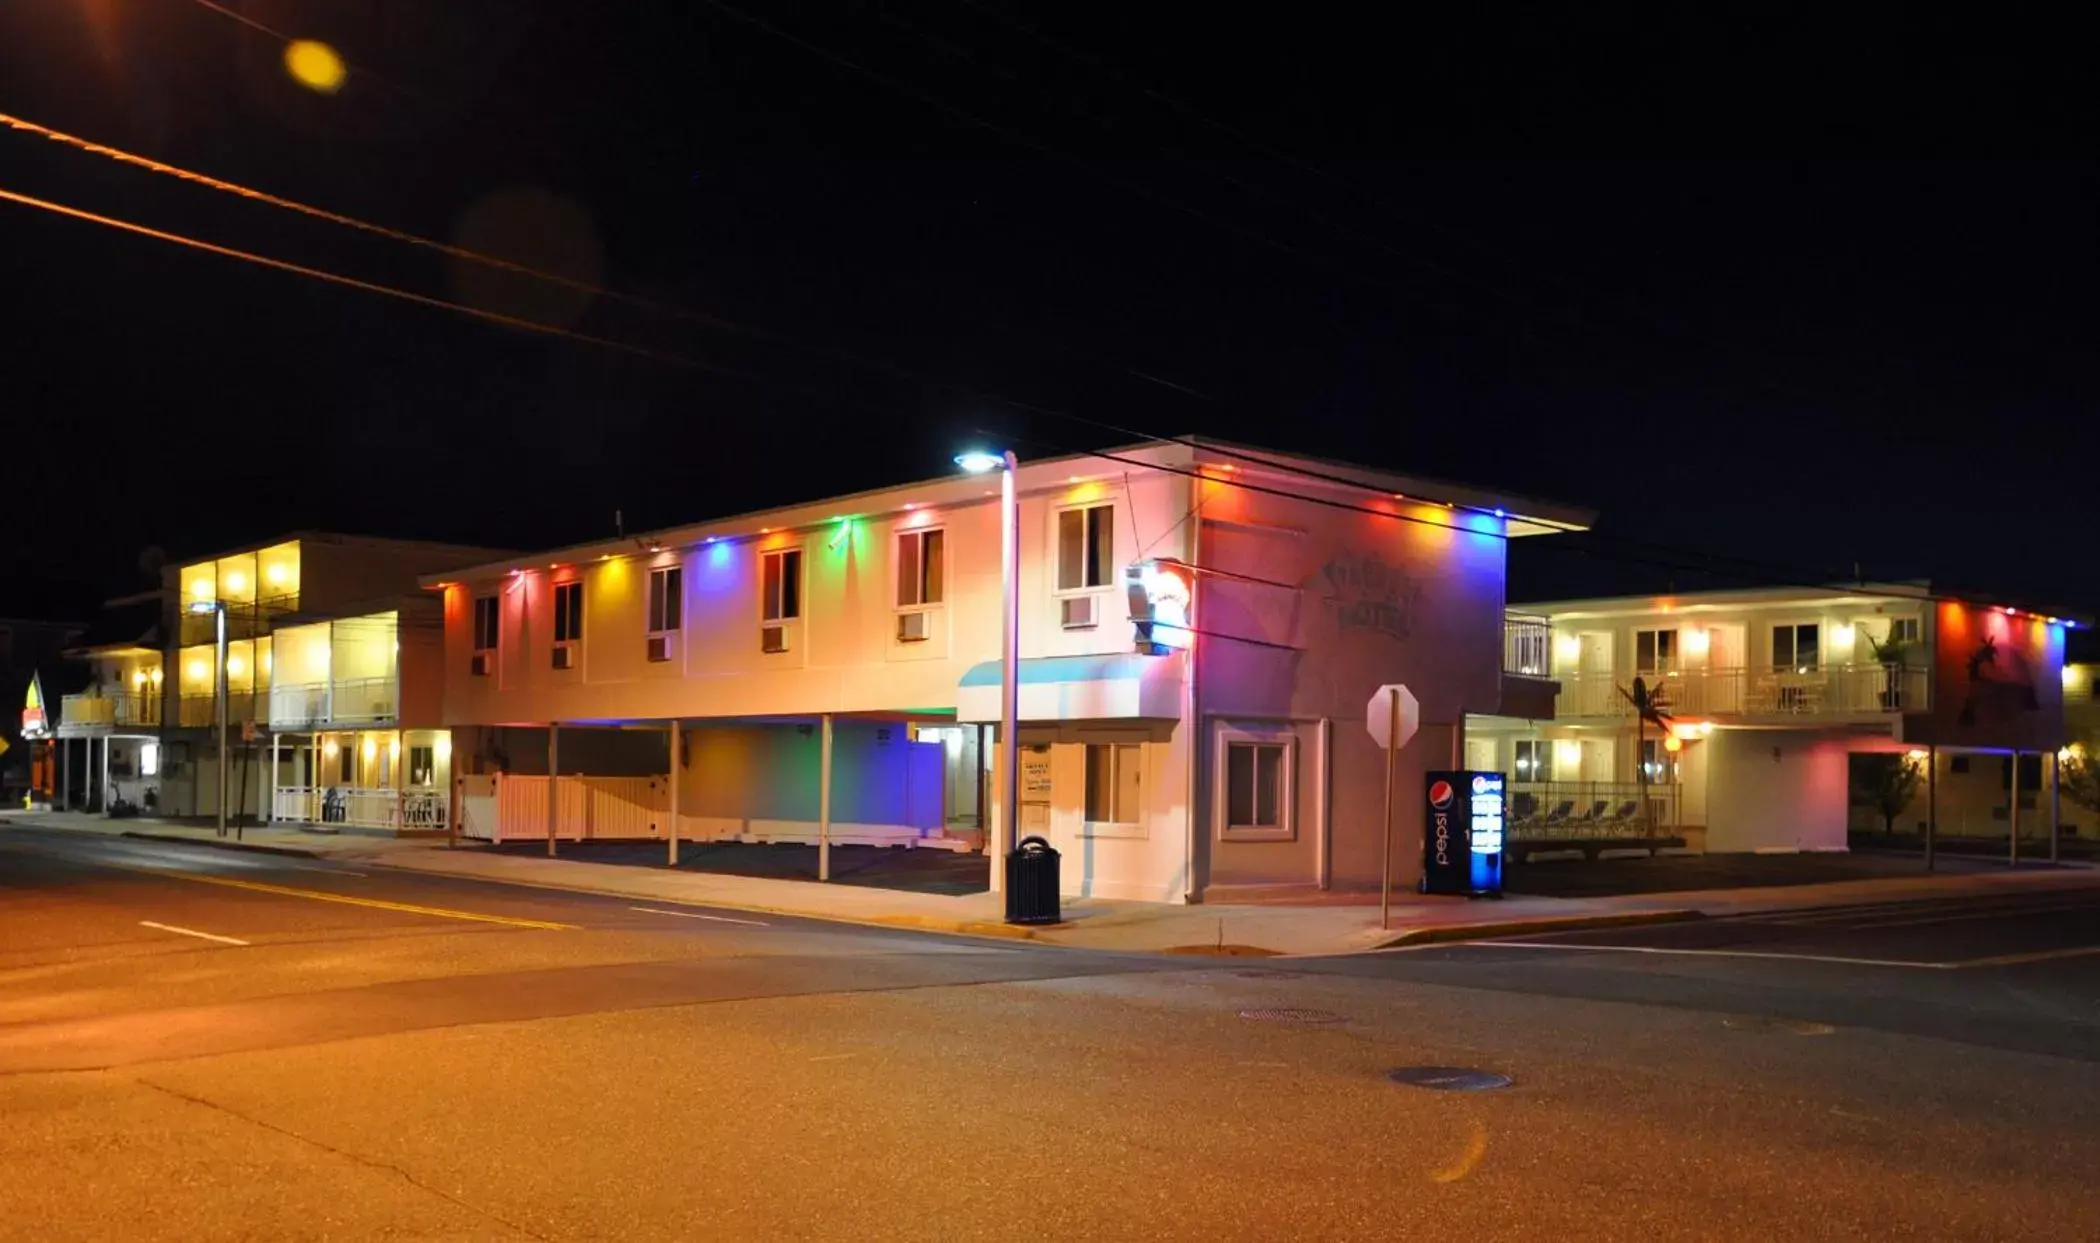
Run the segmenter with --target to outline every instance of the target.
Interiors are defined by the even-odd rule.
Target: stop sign
[[[1419,703],[1404,684],[1387,684],[1379,688],[1370,699],[1367,708],[1366,725],[1372,737],[1382,749],[1401,749],[1416,734],[1420,723]],[[1398,733],[1393,730],[1394,705],[1398,701]]]

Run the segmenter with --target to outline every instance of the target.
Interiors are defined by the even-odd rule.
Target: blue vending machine
[[[1420,886],[1423,893],[1500,898],[1502,893],[1504,859],[1506,778],[1502,772],[1466,771],[1437,771],[1426,774],[1423,877]]]

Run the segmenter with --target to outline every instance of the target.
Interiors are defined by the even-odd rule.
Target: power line
[[[1,125],[132,166],[348,228],[708,326],[749,333],[956,391],[984,400],[1093,427],[1139,440],[1192,444],[1194,440],[1163,436],[949,382],[902,366],[780,336],[664,302],[622,294],[609,288],[346,215],[93,141],[2,112]],[[786,385],[765,376],[448,301],[200,241],[8,192],[6,198],[130,231],[291,272],[466,315],[497,324],[598,345],[675,366],[697,368],[783,388],[830,403],[834,399],[801,386]],[[1288,473],[1354,488],[1364,485],[1347,477],[1220,446],[1204,445],[1205,449]],[[1736,572],[1743,577],[1787,577],[1801,574],[1800,570],[1780,570],[1732,558],[1756,573]],[[1668,568],[1715,574],[1714,567],[1668,562]],[[1684,553],[1667,545],[1629,541],[1661,552]]]

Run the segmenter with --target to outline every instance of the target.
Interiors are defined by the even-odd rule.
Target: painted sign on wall
[[[1323,602],[1333,615],[1338,630],[1380,633],[1404,640],[1412,635],[1417,610],[1422,606],[1423,586],[1417,578],[1373,555],[1342,552],[1326,562],[1319,574],[1324,589]]]
[[[1938,606],[1931,713],[1904,719],[1905,740],[1943,745],[2053,750],[2065,742],[2061,684],[2063,634],[2060,626],[2031,615],[1943,600]]]

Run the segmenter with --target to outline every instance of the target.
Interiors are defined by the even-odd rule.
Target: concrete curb
[[[122,838],[198,846],[207,848],[240,851],[312,859],[321,859],[329,856],[309,849],[213,839],[200,839],[172,834],[159,834],[147,832],[123,831],[116,835]]]
[[[1525,919],[1417,927],[1371,945],[1367,949],[1385,949],[1413,945],[1470,941],[1552,933],[1694,921],[1707,918],[1705,913],[1695,909],[1681,909],[1568,916],[1545,916]]]
[[[820,913],[720,899],[675,897],[584,885],[488,875],[431,868],[383,859],[360,859],[359,864],[421,875],[578,894],[629,901],[767,915],[816,922],[970,937],[980,939],[1037,940],[1039,931],[1072,927],[1068,924],[1028,927],[976,920],[948,919],[932,916],[859,916],[840,913]],[[1052,948],[1074,948],[1043,940],[1043,944]]]

